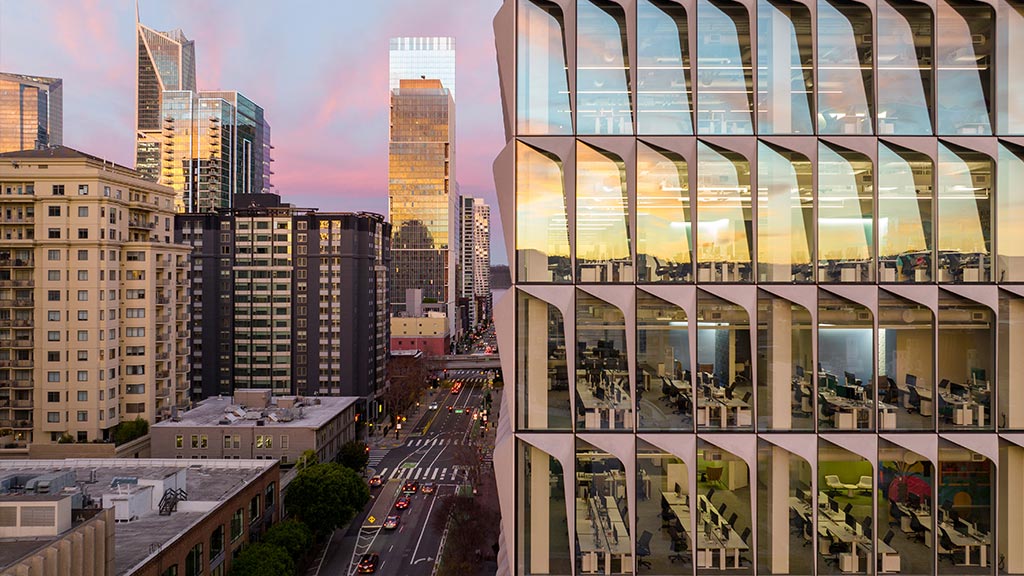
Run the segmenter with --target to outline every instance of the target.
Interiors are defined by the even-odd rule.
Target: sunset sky
[[[387,214],[388,38],[395,36],[455,36],[457,49],[457,176],[463,195],[483,196],[492,207],[492,262],[506,263],[491,171],[492,162],[503,144],[492,22],[501,0],[141,0],[141,22],[159,31],[180,28],[195,42],[197,82],[199,90],[238,90],[264,108],[272,128],[274,185],[288,203],[330,211],[371,211]],[[64,79],[64,144],[130,166],[134,165],[135,47],[135,2],[131,0],[31,0],[0,0],[0,71],[58,77]]]

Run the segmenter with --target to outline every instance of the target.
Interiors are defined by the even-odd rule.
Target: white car
[[[438,408],[438,403],[436,402],[431,402],[428,407],[429,410],[437,410]]]

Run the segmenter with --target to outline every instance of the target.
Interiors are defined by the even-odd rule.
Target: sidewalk
[[[388,431],[384,436],[375,433],[365,440],[368,447],[372,450],[389,450],[401,446],[407,441],[410,436],[419,436],[412,433],[416,425],[428,411],[427,409],[433,397],[428,392],[420,401],[420,406],[411,414],[407,416],[407,420],[403,424],[403,428],[399,432],[398,438],[395,437],[395,430],[389,426]]]

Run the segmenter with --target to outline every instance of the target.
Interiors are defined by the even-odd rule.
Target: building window
[[[60,291],[58,290],[49,290],[47,293],[47,300],[52,302],[56,302],[61,300]]]
[[[224,550],[224,544],[225,532],[224,525],[219,525],[211,534],[209,558],[211,564]]]
[[[62,184],[58,185],[52,185],[52,195],[57,196],[65,196],[65,186]]]
[[[88,392],[86,391],[78,391],[77,393],[77,397],[78,401],[83,402],[88,400]]]
[[[78,370],[77,373],[77,381],[82,382],[87,382],[89,378],[88,377],[88,370]],[[81,391],[79,393],[79,400],[84,402],[85,398],[81,397],[87,392]]]
[[[60,341],[60,331],[47,331],[47,340],[51,342],[56,342]]]
[[[47,412],[47,423],[60,423],[60,412]]]
[[[174,564],[164,570],[161,574],[161,576],[178,576],[178,565]],[[107,191],[109,194],[109,187]]]
[[[77,421],[80,422],[84,422],[88,421],[88,412],[84,410],[81,410],[77,411]]]
[[[53,217],[59,217],[61,214],[61,206],[48,206],[48,216]]]
[[[288,435],[281,435],[281,440],[280,447],[283,451],[284,450],[289,448],[289,439]]]
[[[60,351],[47,351],[47,362],[60,362]]]
[[[78,207],[78,216],[81,217],[88,217],[89,213],[89,208],[86,206],[82,206]]]
[[[77,340],[81,342],[86,341],[88,341],[88,331],[86,330],[78,330],[77,333]]]
[[[58,228],[49,228],[48,231],[48,238],[51,239],[60,239],[60,229]]]
[[[81,195],[88,195],[89,191],[89,186],[85,184],[80,184],[78,187],[78,194]]]
[[[238,508],[232,516],[230,537],[232,542],[238,540],[241,536],[243,532],[244,522],[244,512],[242,508]]]
[[[53,403],[60,402],[60,393],[51,391],[52,392],[47,392],[47,402]]]
[[[145,384],[127,384],[125,387],[125,394],[145,394]]]
[[[79,281],[88,281],[88,270],[79,270],[77,276]]]
[[[197,435],[191,435],[190,440],[191,438],[191,448],[196,450],[199,446],[199,436]]]
[[[226,449],[230,449],[232,444],[230,435],[225,435],[223,438],[223,448]]]
[[[77,317],[79,321],[87,321],[88,319],[88,311],[86,310],[79,310],[77,314]]]
[[[47,251],[47,259],[50,261],[60,261],[60,250],[52,249]]]
[[[271,482],[267,487],[265,491],[265,509],[269,511],[274,506],[276,494],[276,482]]]
[[[261,506],[260,502],[261,498],[259,494],[257,494],[251,499],[249,507],[250,524],[254,523],[260,519],[261,515]]]
[[[145,309],[141,308],[127,308],[126,311],[126,318],[145,318]]]
[[[175,447],[178,449],[182,449],[184,444],[184,439],[183,435],[176,435],[175,438]]]
[[[88,301],[88,291],[86,290],[78,290],[77,293],[77,300],[80,301]]]
[[[200,438],[200,443],[199,448],[202,449],[207,449],[208,447],[208,436],[206,435],[201,435]]]
[[[77,353],[77,359],[80,361],[88,361],[88,351],[86,350],[79,350]],[[102,371],[99,372],[102,374]]]
[[[89,251],[87,250],[78,250],[77,253],[77,257],[78,261],[88,261],[89,257],[88,259]]]
[[[53,383],[61,382],[61,373],[58,371],[48,371],[47,374],[47,381]]]
[[[79,228],[78,231],[78,239],[88,239],[89,236],[87,228]]]
[[[200,576],[203,572],[203,544],[198,542],[190,551],[186,557],[185,566],[185,576]]]

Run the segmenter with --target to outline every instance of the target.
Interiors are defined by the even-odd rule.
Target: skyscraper
[[[400,81],[404,79],[439,79],[443,86],[448,89],[454,100],[456,95],[455,82],[455,39],[451,37],[399,37],[390,39],[389,62],[389,89],[394,90],[400,88]]]
[[[399,87],[391,91],[389,162],[389,213],[393,229],[391,295],[392,311],[398,314],[405,313],[406,289],[423,289],[424,309],[444,312],[449,320],[450,333],[455,333],[458,193],[455,181],[455,116],[454,101],[449,90],[436,79],[400,80]]]
[[[62,145],[62,80],[58,78],[51,78],[5,73],[0,72],[0,153]]]
[[[1024,233],[1021,226],[1024,114],[1016,87],[1020,58],[1009,39],[1024,38],[1019,7],[998,3],[808,0],[506,0],[494,21],[507,143],[493,166],[514,284],[494,311],[505,383],[494,461],[504,526],[498,574],[941,574],[1024,574],[1024,439]]]
[[[475,329],[490,318],[491,308],[490,267],[490,208],[482,198],[462,197],[460,204],[460,275],[460,299],[467,306],[468,323],[466,328]]]
[[[196,86],[194,42],[187,39],[180,29],[167,32],[158,32],[137,21],[136,25],[138,50],[137,67],[137,94],[136,127],[137,133],[136,170],[149,180],[157,181],[161,177],[163,133],[163,97],[165,91],[196,91]]]

